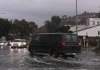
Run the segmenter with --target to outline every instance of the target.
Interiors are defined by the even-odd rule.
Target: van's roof
[[[78,34],[68,33],[37,33],[40,34],[47,34],[45,35],[50,34],[69,34],[76,35]]]

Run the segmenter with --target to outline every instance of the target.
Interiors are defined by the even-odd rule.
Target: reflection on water
[[[3,46],[0,46],[0,49],[3,49]]]
[[[25,66],[24,62],[24,58],[27,54],[27,48],[23,49],[25,48],[19,49],[13,49],[9,46],[8,48],[8,45],[6,49],[5,47],[0,47],[1,48],[3,49],[0,49],[0,70],[7,70],[12,68],[24,68]],[[21,69],[24,70],[26,69]],[[11,69],[13,70],[15,69]],[[5,48],[5,49],[4,50],[4,48]]]
[[[81,54],[76,57],[78,58],[71,59],[73,58],[65,59],[60,58],[56,59],[55,58],[48,56],[49,57],[44,57],[42,58],[34,56],[34,57],[29,56],[29,52],[28,52],[27,48],[23,48],[19,49],[21,48],[17,49],[18,48],[14,49],[12,49],[9,45],[9,50],[8,47],[5,51],[5,49],[2,48],[4,47],[0,47],[1,48],[3,49],[0,49],[0,70],[6,70],[10,69],[15,70],[13,69],[20,70],[31,70],[29,69],[33,70],[35,68],[47,68],[45,69],[50,68],[52,70],[52,69],[56,69],[59,68],[58,70],[61,68],[61,70],[62,70],[62,68],[67,69],[71,70],[69,69],[76,70],[74,69],[78,70],[76,69],[82,70],[80,69],[87,70],[94,70],[95,67],[96,69],[97,70],[100,68],[99,65],[100,67],[100,56],[97,56],[96,53],[95,53],[91,51],[89,50],[91,49],[85,50],[83,50]]]

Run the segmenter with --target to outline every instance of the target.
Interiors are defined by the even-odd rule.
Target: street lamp
[[[76,1],[76,19],[75,17],[76,23],[76,34],[78,34],[78,28],[77,23],[78,25],[77,16],[77,0]]]

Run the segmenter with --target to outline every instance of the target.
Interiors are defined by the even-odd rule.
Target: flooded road
[[[56,59],[49,56],[47,57],[42,58],[38,57],[32,57],[30,56],[28,51],[27,48],[17,49],[12,49],[9,47],[8,46],[4,47],[1,46],[0,49],[0,70],[100,70],[100,55],[98,55],[92,51],[90,51],[94,48],[89,48],[82,50],[82,53],[80,55],[76,56],[76,58],[63,59],[59,58]]]

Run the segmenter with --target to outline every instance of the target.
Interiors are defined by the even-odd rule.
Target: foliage
[[[7,19],[0,18],[0,37],[4,35],[5,36],[8,34],[11,27],[11,21],[10,21]]]
[[[97,52],[99,52],[100,54],[100,36],[96,36],[97,44],[97,46],[94,51]],[[98,44],[99,44],[99,45],[98,46]]]
[[[47,28],[49,32],[55,32],[55,31],[58,27],[61,22],[61,18],[58,16],[52,16],[51,19],[51,21],[47,20],[46,22],[45,20],[45,25]]]
[[[100,11],[98,14],[97,12],[97,17],[100,18]]]
[[[96,47],[93,51],[97,53],[100,53],[100,47]]]
[[[66,25],[68,26],[62,26],[57,29],[56,28],[56,32],[62,32],[67,33],[71,33],[73,32],[69,30],[70,28],[70,26]]]
[[[46,26],[48,31],[51,32],[64,32],[68,33],[72,31],[69,31],[70,27],[71,26],[59,26],[61,23],[61,18],[58,16],[53,16],[52,15],[51,20],[50,22],[49,20],[45,21],[45,26]]]
[[[48,31],[51,32],[53,31],[52,27],[52,23],[48,20],[46,21],[45,22],[45,26],[46,26]]]
[[[36,22],[29,22],[24,19],[20,20],[16,19],[14,21],[6,19],[0,18],[0,38],[2,36],[6,36],[10,34],[13,34],[14,37],[19,38],[26,38],[30,37],[30,35],[39,27],[34,23]]]

